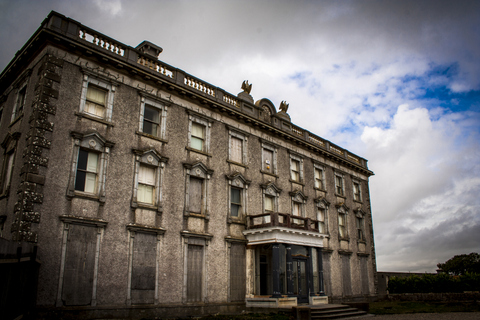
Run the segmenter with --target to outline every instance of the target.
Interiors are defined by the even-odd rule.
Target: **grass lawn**
[[[370,303],[370,308],[369,313],[374,314],[394,314],[417,313],[433,313],[456,312],[480,312],[480,304],[472,302],[427,302],[421,301],[417,302],[411,301],[404,301],[394,302],[384,301],[382,302],[378,302]]]

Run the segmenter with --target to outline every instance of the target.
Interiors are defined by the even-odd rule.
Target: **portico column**
[[[307,284],[310,297],[315,295],[313,279],[313,264],[312,253],[312,249],[315,250],[315,248],[309,247],[307,247],[308,257],[309,257],[307,261],[307,271],[306,269],[307,275]]]
[[[316,248],[317,252],[317,262],[318,268],[319,288],[319,294],[323,296],[325,295],[324,289],[323,270],[323,255],[322,248]]]
[[[274,243],[272,247],[272,274],[273,280],[272,278],[273,286],[273,293],[272,297],[277,298],[281,297],[280,286],[280,246],[278,243]]]
[[[290,297],[294,295],[293,288],[293,261],[291,251],[291,246],[290,244],[286,244],[286,259],[287,287],[287,293]]]

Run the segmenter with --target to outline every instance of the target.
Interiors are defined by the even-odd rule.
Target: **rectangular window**
[[[356,222],[357,232],[358,240],[365,240],[364,223],[364,219],[362,218],[356,217]]]
[[[273,212],[274,210],[274,206],[275,198],[271,196],[265,195],[265,212]]]
[[[299,182],[300,180],[300,161],[293,159],[291,159],[291,180]]]
[[[294,216],[302,216],[301,208],[302,204],[297,202],[292,202],[293,210],[293,212],[292,212]]]
[[[205,126],[195,122],[192,123],[191,142],[191,148],[192,148],[203,151],[204,150],[205,138]]]
[[[203,263],[204,247],[197,245],[192,245],[188,244],[187,269],[187,302],[198,302],[202,301],[202,296]]]
[[[336,194],[344,196],[342,195],[344,195],[343,178],[343,177],[339,175],[335,175],[335,185],[336,189],[335,190]]]
[[[327,211],[323,208],[317,207],[317,216],[319,231],[321,233],[326,233],[326,227],[325,220],[326,222],[325,215],[325,211]]]
[[[155,204],[155,195],[156,169],[152,167],[146,166],[141,164],[139,168],[138,183],[137,201],[142,203]]]
[[[89,84],[88,86],[84,110],[85,112],[100,118],[105,118],[106,105],[107,91],[93,85]]]
[[[12,113],[11,121],[13,121],[23,112],[26,98],[26,86],[24,86],[18,91],[17,96],[17,98],[14,109]]]
[[[347,237],[346,228],[346,218],[345,214],[341,213],[338,214],[338,219],[339,237],[341,238],[345,238]]]
[[[152,106],[145,104],[144,108],[143,127],[143,132],[152,135],[156,137],[160,137],[160,121],[161,115],[160,110]]]
[[[241,212],[241,189],[231,187],[231,216],[235,217],[239,217],[239,216]]]
[[[2,192],[5,192],[8,188],[10,184],[11,176],[12,176],[13,164],[15,152],[11,152],[7,154],[5,154],[4,170],[3,175]]]
[[[353,186],[354,200],[359,201],[361,201],[361,192],[360,183],[356,182],[353,182]]]
[[[273,151],[267,149],[263,149],[263,168],[262,166],[263,171],[269,172],[270,173],[274,173]]]
[[[315,188],[324,190],[323,175],[323,170],[319,168],[315,168],[314,171],[315,184]]]
[[[97,153],[90,152],[80,149],[78,158],[75,185],[75,190],[82,191],[90,193],[96,193],[97,179],[99,156]]]
[[[231,137],[231,160],[238,163],[243,163],[243,140],[239,138],[232,136]]]
[[[202,205],[203,183],[203,179],[199,179],[194,177],[190,177],[189,201],[189,208],[190,212],[200,214],[202,213]]]

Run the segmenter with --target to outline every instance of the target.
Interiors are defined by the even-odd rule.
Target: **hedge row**
[[[476,273],[469,273],[469,274],[458,276],[453,276],[446,274],[425,274],[421,276],[414,275],[404,278],[393,277],[389,279],[388,286],[388,290],[390,294],[399,293],[459,293],[467,291],[480,291],[480,274]]]

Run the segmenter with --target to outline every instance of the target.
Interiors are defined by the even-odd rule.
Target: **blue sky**
[[[128,45],[134,46],[147,39],[165,49],[159,59],[234,94],[240,92],[241,83],[246,80],[253,84],[252,95],[256,101],[267,97],[278,107],[283,99],[290,104],[289,113],[294,123],[331,141],[369,160],[369,166],[375,173],[370,182],[378,271],[434,271],[438,262],[443,262],[456,254],[478,252],[480,247],[480,91],[480,1],[385,1],[379,0],[359,1],[186,1],[60,0],[16,1],[0,0],[0,70],[4,67],[36,29],[51,10],[55,10]]]

